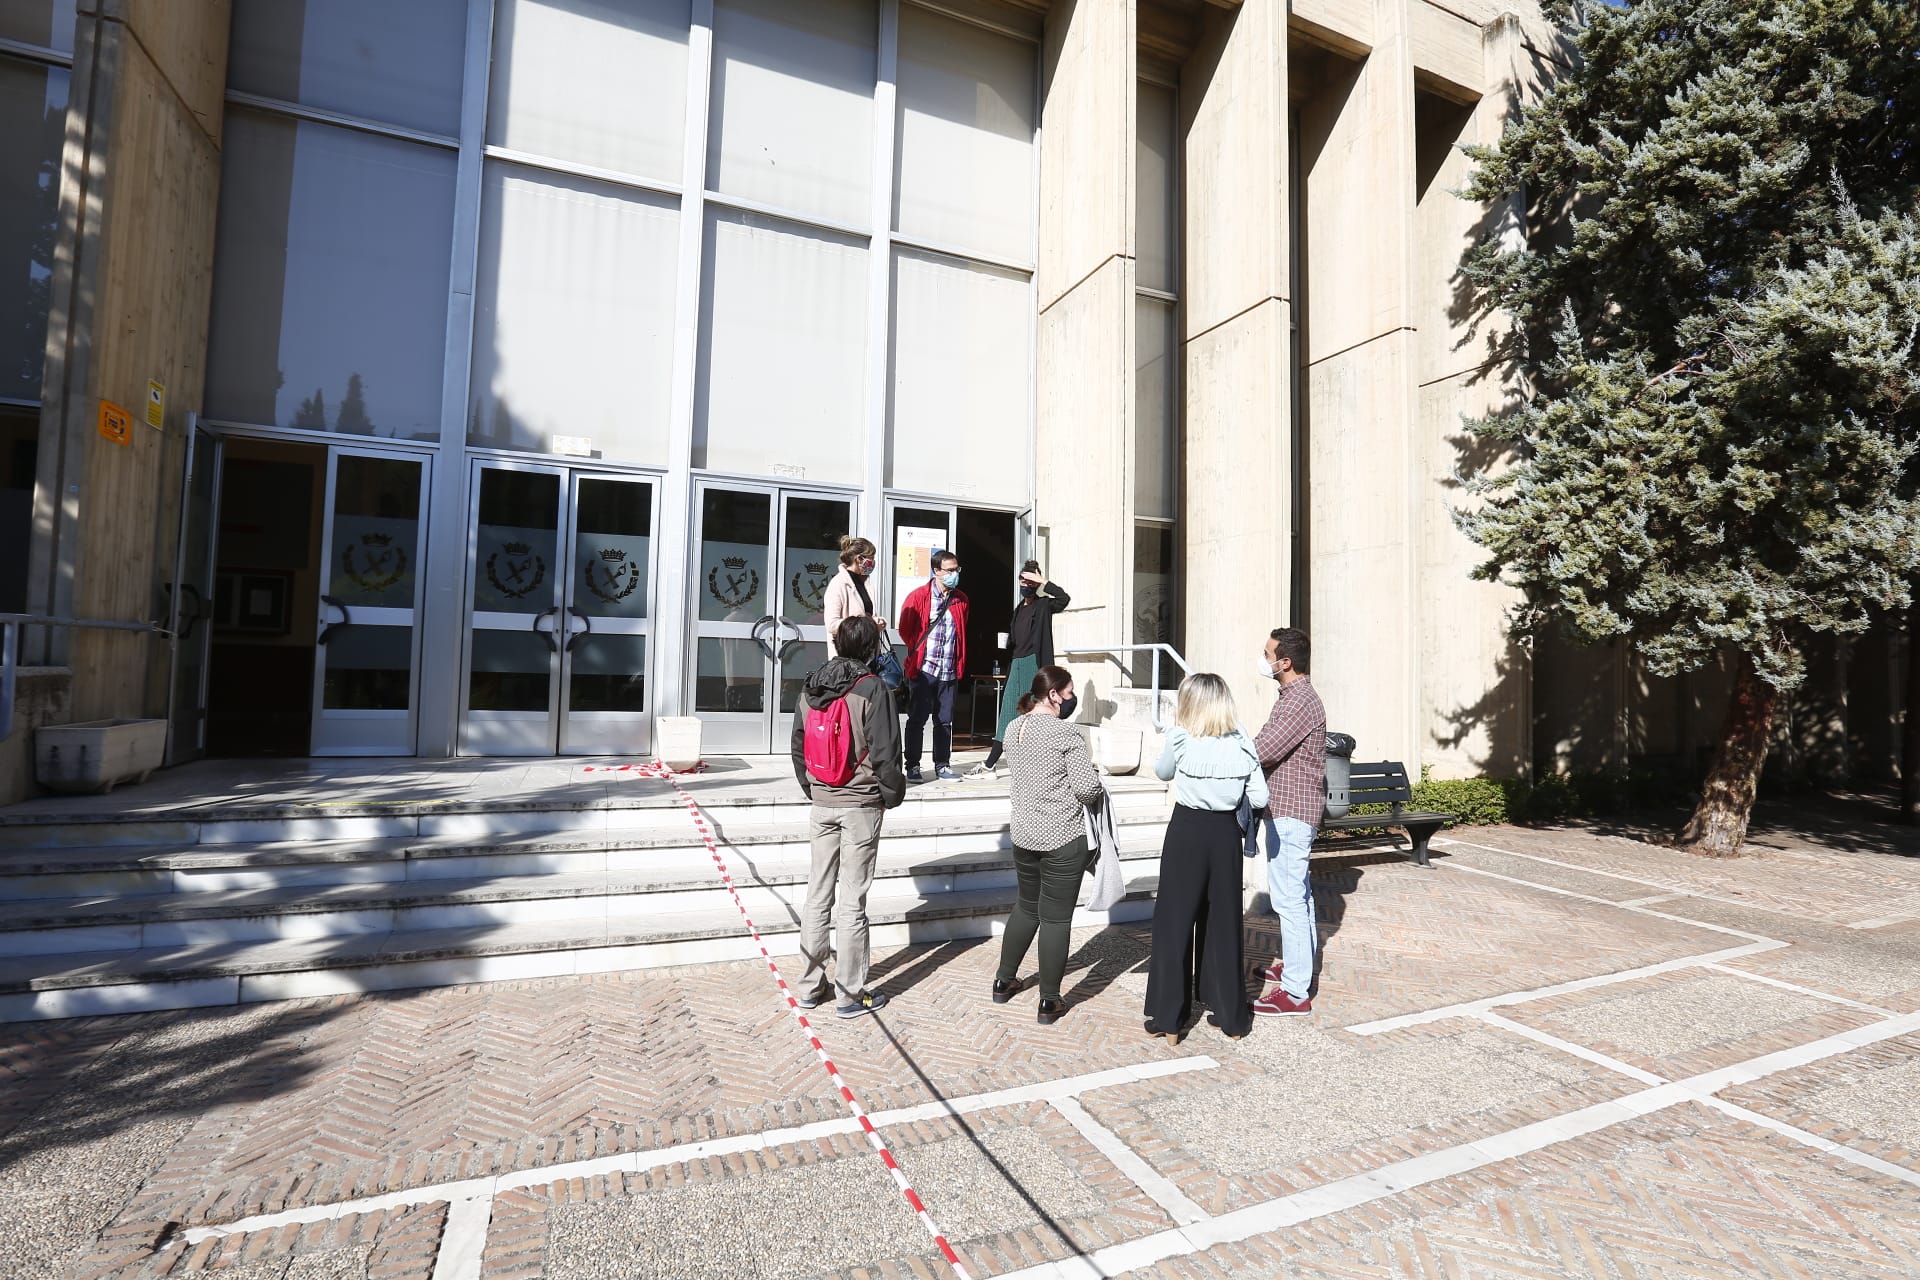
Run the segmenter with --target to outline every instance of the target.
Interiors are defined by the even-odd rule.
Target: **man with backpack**
[[[833,636],[837,656],[808,676],[795,717],[791,750],[797,780],[810,802],[811,873],[799,923],[804,968],[794,995],[801,1008],[810,1009],[836,993],[838,1018],[857,1018],[885,1006],[888,997],[866,989],[870,955],[866,902],[874,879],[884,811],[900,805],[905,793],[898,722],[890,691],[870,667],[881,646],[880,631],[871,616],[853,614],[842,621]],[[829,920],[837,934],[837,949],[829,946]],[[830,950],[836,951],[831,982],[828,973]]]

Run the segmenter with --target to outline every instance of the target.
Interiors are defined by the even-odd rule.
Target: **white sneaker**
[[[976,766],[963,775],[962,780],[967,782],[982,783],[998,781],[1000,777],[998,770],[981,764]]]

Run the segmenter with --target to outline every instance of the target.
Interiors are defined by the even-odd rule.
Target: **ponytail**
[[[1072,682],[1071,674],[1064,668],[1055,664],[1038,668],[1030,689],[1018,699],[1017,708],[1020,714],[1026,714],[1051,694],[1064,692]]]

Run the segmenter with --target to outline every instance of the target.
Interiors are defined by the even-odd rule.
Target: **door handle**
[[[340,615],[338,619],[324,619],[317,643],[321,645],[327,644],[333,631],[340,627],[351,625],[350,611],[346,605],[334,596],[324,594],[320,597],[323,607],[337,609]]]
[[[759,647],[769,662],[777,661],[779,656],[775,648],[768,640],[769,634],[777,634],[778,622],[774,615],[769,614],[762,617],[754,623],[750,632],[750,637]]]
[[[208,615],[202,595],[196,587],[188,583],[179,583],[177,588],[182,600],[178,611],[179,623],[177,635],[182,641],[191,638],[195,625],[199,619]],[[167,589],[171,595],[176,584],[168,583]]]
[[[774,635],[778,641],[777,659],[784,662],[792,651],[804,642],[804,637],[799,627],[783,617],[775,619]],[[791,637],[781,637],[782,628],[792,631]]]
[[[548,608],[534,615],[531,621],[531,630],[542,637],[551,653],[559,653],[559,647],[556,641],[554,628],[550,626],[543,627],[541,622],[552,620],[558,612],[557,608]]]
[[[569,605],[568,612],[573,618],[577,618],[581,624],[580,629],[574,630],[569,623],[569,633],[565,648],[570,655],[582,639],[592,634],[591,618],[575,606]]]

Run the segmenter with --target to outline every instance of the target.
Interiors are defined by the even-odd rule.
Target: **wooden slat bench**
[[[1320,828],[1322,832],[1388,827],[1404,827],[1411,842],[1410,857],[1415,864],[1429,868],[1428,844],[1432,836],[1457,816],[1449,813],[1407,809],[1413,799],[1407,770],[1401,762],[1384,761],[1372,763],[1353,763],[1350,771],[1349,795],[1351,805],[1387,804],[1390,811],[1382,814],[1351,814],[1338,818],[1324,817]]]

